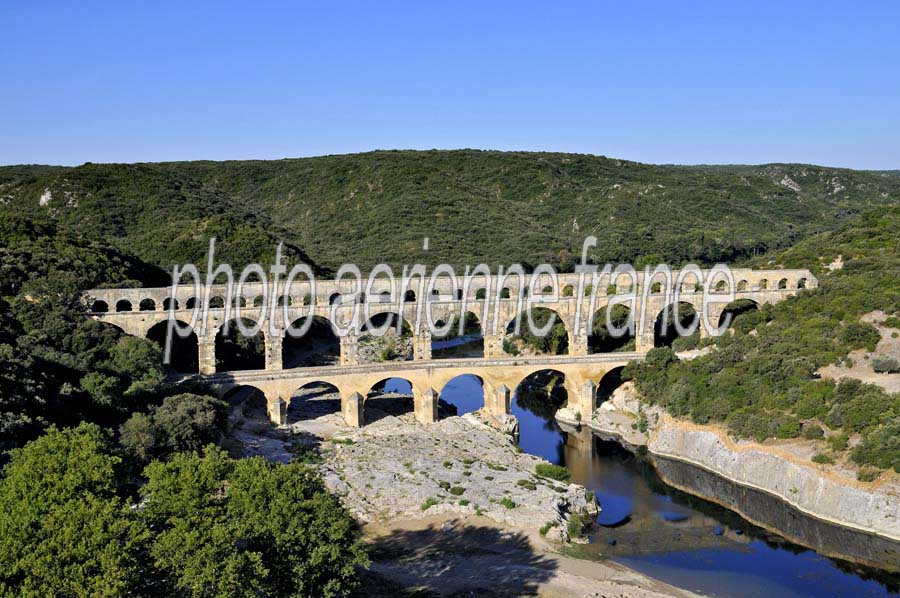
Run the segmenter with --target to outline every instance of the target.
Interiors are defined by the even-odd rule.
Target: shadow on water
[[[556,562],[535,552],[525,535],[501,531],[492,527],[459,524],[446,531],[436,524],[420,530],[399,530],[375,539],[370,546],[371,566],[369,571],[362,573],[363,578],[359,596],[393,597],[400,595],[431,596],[519,596],[536,594],[539,585],[552,577],[556,567]]]

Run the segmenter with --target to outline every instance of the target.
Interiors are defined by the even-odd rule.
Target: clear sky
[[[658,163],[756,163],[782,161],[877,169],[900,169],[900,2],[754,1],[744,2],[407,2],[120,2],[5,0],[0,19],[0,164],[111,162],[292,157],[395,148],[472,148],[580,152]]]

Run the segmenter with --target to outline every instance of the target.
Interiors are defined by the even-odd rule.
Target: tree
[[[145,518],[155,532],[151,548],[154,564],[169,575],[177,592],[198,596],[257,596],[261,594],[299,596],[333,596],[343,594],[354,586],[356,567],[368,562],[358,542],[358,532],[354,521],[333,495],[326,491],[318,474],[304,464],[272,464],[260,457],[233,461],[221,450],[210,444],[202,456],[197,453],[178,453],[168,462],[153,462],[145,470],[148,482],[142,491],[146,499]]]
[[[131,512],[128,504],[117,495],[120,460],[109,452],[109,438],[97,425],[83,424],[76,428],[63,430],[52,428],[43,436],[14,451],[0,483],[0,594],[47,595],[118,596],[135,590],[139,584],[137,559],[138,549],[143,537],[143,527]]]
[[[225,428],[227,403],[209,396],[187,393],[183,393],[165,398],[161,406],[152,408],[149,414],[136,413],[120,428],[120,443],[132,452],[141,461],[146,462],[155,457],[161,457],[179,451],[197,451],[207,444],[218,442]]]

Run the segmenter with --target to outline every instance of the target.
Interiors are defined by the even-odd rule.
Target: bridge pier
[[[569,402],[569,407],[576,413],[580,415],[580,421],[588,422],[592,417],[596,404],[597,386],[592,380],[586,380],[579,385],[575,384],[574,393],[569,394],[576,400]]]
[[[215,336],[210,337],[204,337],[198,338],[198,370],[200,374],[212,374],[216,373],[216,349]]]
[[[438,420],[438,403],[439,395],[432,387],[421,393],[414,392],[414,411],[417,421],[424,424],[433,423]]]
[[[425,333],[413,336],[413,360],[430,360],[432,356],[432,338],[429,332],[425,332]]]
[[[584,334],[579,335],[575,334],[571,339],[571,343],[568,350],[568,354],[580,356],[588,354],[588,336]]]
[[[282,358],[283,336],[276,334],[272,334],[267,330],[264,335],[265,345],[265,370],[282,370]]]
[[[484,351],[484,358],[494,358],[507,356],[503,347],[505,338],[505,334],[497,334],[493,335],[483,335]]]
[[[506,415],[510,414],[511,394],[510,389],[504,383],[495,388],[489,388],[485,383],[484,390],[484,406],[486,411],[492,415]]]
[[[280,398],[282,397],[276,397],[271,399],[267,398],[267,413],[274,426],[281,426],[287,424],[287,412],[288,402]]]
[[[341,408],[343,417],[347,425],[353,427],[358,428],[364,426],[364,397],[358,392],[354,392],[348,396],[341,398]]]
[[[653,331],[648,332],[645,331],[639,332],[635,335],[635,351],[642,353],[645,353],[654,348],[654,335]]]
[[[358,365],[359,363],[358,337],[354,334],[348,334],[339,338],[340,346],[340,365]]]

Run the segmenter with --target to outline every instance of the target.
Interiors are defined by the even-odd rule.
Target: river
[[[610,559],[676,586],[712,596],[751,596],[808,597],[831,596],[899,596],[900,575],[823,556],[745,521],[734,512],[675,489],[663,483],[648,459],[631,453],[616,442],[595,437],[585,430],[576,433],[563,431],[550,413],[538,414],[521,406],[514,396],[511,410],[519,421],[519,446],[525,451],[569,468],[575,481],[594,491],[603,510],[590,533],[590,544],[572,546],[571,555],[591,559]],[[464,375],[448,383],[440,398],[456,406],[460,414],[478,409],[482,404],[482,391],[479,379]],[[797,516],[781,503],[763,507],[783,511],[782,517],[793,520]]]

